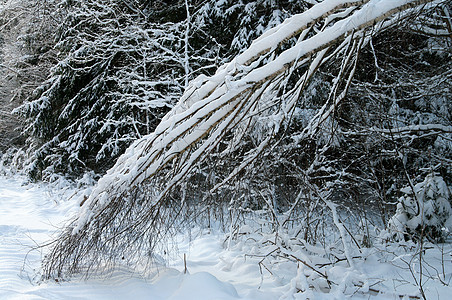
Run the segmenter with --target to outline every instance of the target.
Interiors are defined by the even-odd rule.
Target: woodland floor
[[[291,268],[288,264],[273,265],[273,275],[259,267],[260,257],[245,255],[251,250],[246,243],[236,243],[226,251],[225,234],[202,231],[189,237],[179,236],[174,247],[177,251],[164,263],[158,264],[144,275],[126,266],[119,266],[114,270],[106,271],[103,275],[85,280],[73,280],[66,282],[46,282],[38,284],[40,260],[42,255],[41,250],[32,250],[35,246],[49,240],[52,235],[78,208],[68,198],[74,190],[61,188],[58,192],[44,185],[24,184],[24,177],[0,177],[0,299],[197,299],[269,299],[304,299],[309,295],[300,293],[293,294],[294,279],[297,274],[296,268]],[[329,293],[314,292],[310,294],[310,299],[418,299],[419,293],[409,269],[403,267],[397,262],[408,254],[401,255],[383,263],[377,259],[378,255],[370,253],[367,260],[357,262],[356,267],[363,274],[367,274],[369,278],[374,277],[379,284],[374,286],[373,291],[364,291],[357,289],[355,293],[346,295],[338,288]],[[451,294],[452,250],[449,244],[441,250],[441,258],[435,250],[427,251],[427,258],[440,273],[443,282],[427,278],[424,287],[429,299],[448,299]],[[186,254],[188,274],[184,274],[183,254]],[[378,294],[374,291],[383,288],[387,292]],[[433,279],[437,274],[430,274]],[[343,277],[347,274],[338,274]]]

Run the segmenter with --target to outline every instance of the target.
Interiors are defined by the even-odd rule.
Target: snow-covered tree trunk
[[[261,157],[264,150],[274,148],[278,134],[285,130],[297,104],[303,96],[312,77],[322,65],[336,61],[339,67],[332,82],[328,99],[309,119],[299,138],[303,138],[315,135],[323,125],[329,122],[346,95],[355,73],[360,52],[373,36],[444,1],[414,0],[327,0],[314,5],[304,13],[293,16],[255,40],[249,48],[230,62],[220,67],[212,77],[201,76],[192,81],[178,103],[163,119],[154,132],[133,143],[99,182],[90,195],[81,200],[82,208],[77,218],[56,241],[52,250],[45,262],[45,277],[58,276],[63,272],[76,272],[81,265],[105,262],[128,250],[128,256],[132,261],[135,255],[142,255],[144,248],[151,251],[160,238],[165,234],[178,215],[165,214],[165,206],[171,206],[173,192],[181,192],[182,186],[199,165],[213,157],[219,161],[232,153],[242,153],[235,157],[235,164],[231,170],[217,178],[209,193],[214,193],[251,166]],[[245,139],[251,139],[253,147],[239,151]],[[103,254],[96,253],[96,246],[102,244]],[[294,45],[287,44],[292,39],[297,40]],[[139,245],[130,251],[130,244]]]

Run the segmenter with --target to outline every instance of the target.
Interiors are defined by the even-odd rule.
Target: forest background
[[[384,242],[413,242],[422,254],[424,242],[436,244],[448,241],[452,227],[451,188],[452,182],[452,64],[451,1],[403,1],[382,18],[377,15],[372,25],[360,26],[329,40],[328,29],[345,20],[359,21],[359,13],[386,8],[386,1],[302,1],[280,0],[239,1],[166,1],[76,0],[8,1],[1,3],[0,26],[0,100],[2,104],[0,124],[1,163],[26,174],[30,180],[56,182],[62,178],[77,181],[88,176],[96,181],[104,176],[93,192],[78,199],[83,210],[54,243],[44,265],[44,278],[74,274],[92,266],[115,262],[126,253],[132,262],[142,259],[144,252],[153,251],[174,232],[198,224],[209,227],[212,220],[219,221],[232,237],[240,237],[250,215],[276,237],[273,243],[279,246],[271,255],[278,259],[284,257],[300,264],[301,257],[293,254],[301,244],[332,245],[332,238],[325,233],[332,228],[340,244],[335,263],[346,261],[351,269],[363,249]],[[239,80],[283,56],[289,50],[317,37],[323,37],[325,46],[297,58],[295,63],[233,96],[246,99],[234,107],[233,119],[219,132],[225,118],[211,119],[221,107],[214,107],[204,116],[206,133],[190,141],[192,127],[176,132],[178,116],[185,112],[187,121],[198,114],[189,108],[204,104],[202,97],[192,100],[209,83],[219,79],[227,90],[240,90]],[[244,65],[238,62],[253,49],[252,40],[262,40],[292,16],[323,9],[320,17],[312,19],[304,29],[271,46],[268,52],[259,52]],[[162,156],[148,157],[142,149],[157,149],[155,144],[143,144],[158,139],[161,132],[176,141],[163,146]],[[322,281],[320,289],[332,286],[322,271],[330,265],[323,262],[312,267],[311,282]],[[139,178],[111,185],[116,174]],[[181,136],[187,140],[189,151],[182,151],[177,141]],[[133,167],[147,161],[162,164],[145,168]],[[95,252],[97,245],[107,245],[104,253]],[[319,256],[331,258],[331,248]],[[288,236],[290,240],[278,240],[278,236]],[[121,226],[133,219],[132,226]],[[220,78],[223,69],[230,73]]]

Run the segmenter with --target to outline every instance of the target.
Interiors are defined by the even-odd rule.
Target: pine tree
[[[196,74],[196,68],[206,68],[215,53],[215,48],[203,50],[184,48],[187,20],[176,23],[170,23],[165,20],[153,23],[146,14],[147,7],[135,6],[123,1],[92,1],[73,1],[67,5],[67,15],[60,31],[57,48],[60,52],[60,61],[53,67],[51,76],[18,111],[28,119],[27,132],[36,140],[37,147],[29,165],[30,175],[34,178],[42,178],[43,174],[62,173],[77,175],[88,170],[103,172],[111,166],[115,160],[133,140],[151,132],[180,95],[184,88],[184,84]],[[199,54],[199,58],[187,59],[195,54]],[[183,51],[190,51],[189,55]]]

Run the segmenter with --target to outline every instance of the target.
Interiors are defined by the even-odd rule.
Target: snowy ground
[[[62,195],[49,192],[45,186],[31,185],[21,185],[22,179],[18,177],[8,178],[0,177],[0,299],[195,299],[199,300],[206,299],[304,299],[308,296],[312,299],[344,299],[340,284],[328,293],[315,292],[306,294],[290,292],[303,276],[294,279],[298,273],[294,263],[282,263],[272,266],[273,275],[259,267],[260,257],[244,255],[253,251],[246,243],[238,243],[228,250],[224,249],[224,236],[209,234],[197,237],[190,243],[188,238],[180,237],[178,247],[179,251],[169,263],[170,267],[158,267],[145,277],[135,274],[133,270],[121,267],[102,277],[92,278],[87,281],[47,282],[39,285],[33,284],[41,257],[40,251],[36,250],[30,251],[35,245],[47,241],[50,236],[76,209],[70,201],[62,200]],[[368,290],[357,289],[353,294],[349,293],[347,298],[360,299],[399,299],[401,295],[408,299],[419,299],[419,293],[410,270],[404,262],[409,262],[416,270],[416,260],[410,260],[410,253],[379,254],[372,248],[364,261],[357,261],[354,272],[365,275],[377,283]],[[445,248],[435,248],[426,252],[432,267],[424,286],[429,299],[448,299],[451,294],[452,253],[450,245]],[[337,282],[351,274],[349,270],[338,265],[329,270],[329,276]],[[184,252],[187,256],[188,275],[183,273],[184,268],[183,257]],[[436,276],[442,280],[435,280]]]
[[[222,242],[218,237],[210,236],[198,238],[189,247],[187,238],[179,246],[180,252],[187,253],[187,267],[189,274],[184,274],[183,255],[172,262],[170,268],[161,267],[148,277],[144,278],[125,268],[120,268],[102,278],[94,278],[87,281],[33,284],[41,255],[39,250],[29,251],[37,244],[47,241],[56,228],[62,224],[75,208],[71,207],[68,201],[61,200],[61,195],[49,194],[49,189],[35,185],[21,185],[21,179],[0,177],[0,299],[226,299],[279,299],[281,285],[275,284],[270,278],[264,278],[267,285],[266,289],[258,289],[261,281],[258,265],[252,263],[240,266],[233,270],[226,268],[235,261],[223,249]]]

